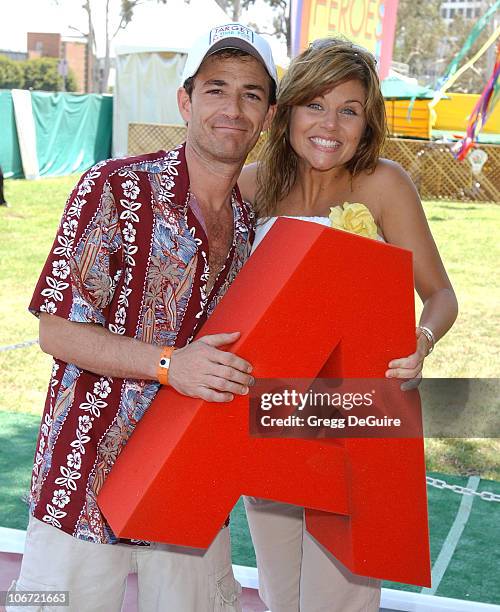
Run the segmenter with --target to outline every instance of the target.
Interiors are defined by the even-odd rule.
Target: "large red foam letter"
[[[162,388],[118,459],[99,496],[99,505],[118,536],[207,548],[241,493],[305,506],[307,525],[310,533],[355,573],[427,586],[430,578],[423,445],[422,439],[373,439],[317,440],[252,438],[249,434],[248,398],[237,398],[229,404],[212,404],[178,395],[173,389]],[[412,266],[410,252],[311,223],[281,218],[249,260],[199,335],[238,329],[243,333],[231,350],[253,363],[255,376],[264,378],[383,377],[389,358],[412,353],[415,345]]]

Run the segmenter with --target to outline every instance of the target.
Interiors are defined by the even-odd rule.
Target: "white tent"
[[[213,0],[191,0],[188,5],[182,0],[170,0],[167,4],[148,3],[138,7],[132,21],[126,29],[117,36],[115,43],[116,65],[113,118],[113,156],[123,156],[127,154],[128,140],[128,124],[132,122],[184,124],[177,108],[176,93],[179,86],[187,52],[196,38],[211,27],[230,22],[229,18]]]

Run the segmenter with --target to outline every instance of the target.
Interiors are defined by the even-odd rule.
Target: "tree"
[[[473,66],[463,73],[452,86],[449,91],[463,93],[480,93],[483,89],[491,73],[491,69],[488,64],[488,53],[485,53],[475,62]],[[445,69],[448,64],[461,49],[469,35],[475,21],[469,20],[465,20],[461,14],[457,14],[448,29],[448,51],[443,69]],[[462,60],[461,65],[465,64],[482,46],[491,34],[492,30],[487,25],[478,37],[464,59]]]
[[[65,87],[65,91],[70,92],[77,92],[78,90],[78,86],[76,77],[73,71],[74,70],[69,69],[66,78]]]
[[[56,58],[48,58],[44,57],[40,58],[29,59],[22,63],[24,71],[24,88],[29,89],[47,91],[61,91],[64,87],[64,82],[63,78],[58,71],[58,66],[59,60]],[[76,91],[76,79],[70,70],[66,82],[66,91]]]
[[[441,0],[429,0],[422,2],[415,0],[399,0],[398,6],[393,60],[408,64],[410,76],[419,77],[425,81],[430,81],[432,77],[429,73],[442,71],[446,65],[444,55],[446,50],[443,44],[446,33],[446,25],[440,13]]]
[[[98,75],[94,73],[92,81],[94,85],[97,83],[97,90],[102,93],[107,91],[110,68],[110,45],[120,30],[125,28],[132,20],[135,8],[139,5],[143,3],[143,0],[121,0],[118,26],[113,30],[110,21],[110,4],[111,0],[105,0],[105,47],[104,66],[102,72]],[[88,46],[96,56],[95,34],[91,2],[90,0],[84,0],[83,7],[87,14],[89,27]],[[155,0],[159,2],[166,4],[168,0]]]
[[[218,5],[229,15],[231,16],[232,21],[236,22],[240,21],[242,11],[246,9],[251,5],[255,3],[255,0],[215,0]]]
[[[287,54],[290,58],[292,54],[291,25],[291,4],[289,0],[265,0],[275,12],[275,15],[273,19],[273,30],[260,29],[257,24],[256,28],[258,32],[276,36],[279,38],[284,38],[287,46]]]
[[[22,65],[22,63],[17,61],[12,60],[6,56],[0,55],[0,89],[10,89],[17,88],[22,89],[24,86],[24,75]]]
[[[83,0],[83,4],[79,5],[87,12],[88,29],[87,40],[87,61],[89,66],[92,66],[92,73],[90,76],[89,91],[97,91],[102,93],[107,91],[110,68],[110,47],[112,42],[120,30],[125,28],[132,20],[135,8],[145,0],[120,0],[119,15],[113,20],[119,22],[116,27],[112,27],[112,0],[105,0],[104,8],[105,12],[104,22],[105,30],[105,53],[103,70],[98,72],[93,60],[96,55],[95,15],[91,0]],[[65,0],[53,0],[57,4],[63,4]],[[166,4],[169,0],[154,0]]]
[[[135,9],[147,0],[124,0],[120,0],[118,15],[114,14],[113,0],[104,0],[104,16],[105,38],[104,43],[105,49],[103,69],[98,72],[91,57],[96,56],[95,5],[92,0],[83,0],[83,4],[78,3],[84,9],[87,15],[88,28],[87,41],[88,65],[93,67],[90,77],[90,85],[89,90],[103,92],[107,91],[110,68],[110,51],[111,43],[117,35],[120,30],[124,29],[132,21]],[[290,52],[291,46],[290,13],[289,0],[265,0],[277,13],[273,21],[273,30],[261,30],[262,33],[285,37]],[[220,7],[225,11],[232,20],[239,21],[243,11],[249,8],[257,0],[215,0]],[[70,0],[52,0],[57,4],[62,5],[69,2]],[[169,0],[148,0],[167,5]],[[75,4],[75,0],[71,0],[72,4]],[[183,0],[188,4],[190,0]]]
[[[273,20],[272,29],[265,28],[261,28],[259,24],[252,23],[251,26],[258,32],[262,34],[274,35],[280,38],[285,38],[287,45],[287,52],[290,57],[291,53],[291,34],[290,11],[290,0],[265,0],[275,12]],[[243,11],[248,9],[251,5],[255,4],[255,0],[215,0],[222,9],[231,16],[233,21],[240,21],[241,17]]]

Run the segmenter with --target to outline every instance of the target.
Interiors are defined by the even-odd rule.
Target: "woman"
[[[457,315],[457,301],[428,226],[422,205],[412,181],[399,165],[380,157],[386,132],[385,109],[374,59],[367,51],[346,41],[334,39],[322,39],[315,42],[292,62],[279,87],[276,116],[268,136],[262,162],[246,166],[238,182],[244,198],[253,203],[259,219],[256,238],[256,245],[279,215],[307,217],[326,224],[332,208],[347,203],[364,203],[373,218],[379,238],[413,252],[415,287],[424,305],[416,335],[416,350],[412,355],[389,361],[386,376],[407,379],[402,388],[414,387],[420,380],[424,360],[439,339],[449,330]],[[342,612],[379,610],[380,582],[354,575],[313,541],[304,529],[302,508],[247,497],[245,504],[258,562],[261,596],[272,612]]]

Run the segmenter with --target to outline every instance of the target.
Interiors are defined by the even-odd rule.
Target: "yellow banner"
[[[343,36],[372,52],[379,62],[379,72],[382,79],[388,72],[392,55],[398,0],[294,0],[292,7],[292,31],[293,51],[295,55],[306,48],[309,43],[316,39],[334,36]]]
[[[311,4],[309,26],[307,36],[309,40],[335,35],[342,34],[374,53],[376,52],[376,44],[381,35],[381,17],[379,13],[379,0],[340,0],[336,1],[322,0],[313,0]]]

